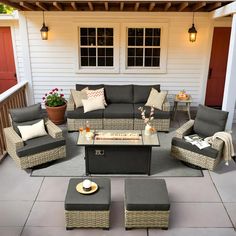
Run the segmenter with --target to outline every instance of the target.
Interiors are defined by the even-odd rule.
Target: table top
[[[77,145],[82,146],[101,145],[105,145],[126,146],[160,146],[158,134],[154,133],[150,135],[146,135],[144,134],[144,130],[95,130],[97,131],[92,131],[94,134],[94,138],[87,138],[85,133],[81,134],[79,134]],[[101,139],[97,138],[98,136],[99,135],[103,135],[99,137],[107,137],[114,136],[114,138],[108,139]],[[127,139],[122,135],[128,135]],[[119,136],[123,138],[125,139],[120,139]]]

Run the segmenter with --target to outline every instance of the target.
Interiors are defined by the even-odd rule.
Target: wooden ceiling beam
[[[139,2],[136,2],[134,7],[134,11],[138,11],[140,4]]]
[[[35,2],[36,6],[42,10],[44,11],[48,11],[48,8],[44,3],[40,2]]]
[[[121,2],[120,5],[120,11],[123,11],[124,7],[124,2]]]
[[[76,3],[77,2],[71,2],[71,5],[74,11],[77,11],[78,9]]]
[[[193,6],[192,11],[196,11],[200,9],[201,9],[201,8],[206,6],[206,2],[201,2],[197,3]]]
[[[179,6],[178,10],[179,12],[183,11],[187,6],[188,8],[189,3],[187,2],[182,2]]]
[[[88,2],[88,6],[90,10],[91,11],[95,10],[94,9],[92,2]]]
[[[168,10],[171,6],[172,5],[171,2],[169,2],[165,4],[164,11],[168,11]]]
[[[220,2],[215,2],[217,3],[209,4],[209,7],[207,7],[207,11],[211,11],[216,9],[217,8],[221,7],[222,5],[222,3]]]
[[[7,0],[1,0],[0,2],[4,4],[19,10],[23,10],[25,9],[18,4],[13,2],[11,2]]]
[[[53,2],[53,5],[57,10],[62,11],[63,11],[63,9],[62,5],[58,2]]]
[[[20,2],[20,6],[26,9],[26,10],[35,11],[36,11],[36,7],[29,3],[25,2]]]
[[[104,2],[105,10],[108,11],[109,11],[109,6],[108,2]]]
[[[157,3],[150,3],[149,7],[149,11],[151,11],[155,8],[156,4]]]

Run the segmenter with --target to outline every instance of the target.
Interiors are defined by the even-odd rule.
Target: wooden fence
[[[4,135],[3,130],[5,127],[9,127],[10,125],[9,117],[8,113],[9,109],[25,107],[27,105],[26,96],[27,82],[21,82],[19,83],[0,95],[0,161],[6,154],[6,148]]]

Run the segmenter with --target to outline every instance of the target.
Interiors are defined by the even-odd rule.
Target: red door
[[[12,42],[11,33],[10,27],[0,27],[0,94],[16,84],[17,82],[16,78],[16,74],[14,58]]]
[[[206,94],[205,103],[207,106],[220,107],[222,106],[224,89],[225,79],[227,64],[229,45],[231,29],[230,27],[215,27],[214,30],[213,38],[212,47],[208,77],[207,87]]]

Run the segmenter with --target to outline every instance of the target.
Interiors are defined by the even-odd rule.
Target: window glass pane
[[[113,66],[113,57],[106,57],[106,66]]]
[[[87,28],[80,28],[80,36],[87,36]]]
[[[151,28],[146,28],[145,31],[145,36],[152,36],[153,34],[153,29]]]
[[[161,36],[161,29],[159,28],[155,28],[154,31],[154,36]]]
[[[96,66],[96,57],[89,57],[89,66]]]
[[[81,48],[81,56],[83,57],[84,56],[88,56],[88,48]]]
[[[153,67],[159,67],[160,65],[160,61],[159,57],[155,57],[152,59],[152,63]]]
[[[113,36],[113,28],[106,28],[106,36]]]
[[[135,49],[133,48],[128,48],[128,56],[135,56]]]
[[[128,35],[129,37],[132,36],[134,37],[135,35],[135,29],[133,28],[129,28],[128,31]]]
[[[145,66],[147,67],[151,67],[152,65],[152,58],[150,57],[145,57]]]
[[[98,45],[101,46],[105,45],[105,37],[98,37]]]
[[[89,42],[90,47],[91,46],[95,46],[96,44],[96,38],[94,37],[90,37],[88,38]]]
[[[113,46],[113,37],[106,37],[106,44],[104,45],[109,46]]]
[[[145,56],[150,56],[148,57],[152,56],[152,50],[154,49],[150,48],[146,48],[145,51]]]
[[[143,48],[136,48],[136,56],[141,56],[142,58],[143,54]]]
[[[105,66],[105,57],[98,57],[98,66]]]
[[[88,28],[89,37],[90,36],[96,36],[96,29],[94,28]]]
[[[136,37],[136,41],[135,39],[136,43],[135,45],[138,46],[143,46],[143,37]]]
[[[95,56],[96,58],[96,48],[89,48],[89,54],[90,58],[91,56]]]
[[[154,48],[153,51],[153,56],[159,57],[160,55],[160,48]]]
[[[152,37],[146,37],[145,40],[145,46],[152,46]]]
[[[134,66],[134,57],[128,57],[128,66]]]
[[[83,45],[88,45],[88,42],[87,37],[81,37],[80,44]]]
[[[143,57],[136,57],[136,66],[143,66]]]
[[[136,28],[135,33],[136,36],[143,36],[143,28]]]
[[[98,56],[105,56],[105,48],[98,48]]]
[[[153,41],[153,46],[160,46],[160,37],[155,37]]]
[[[105,29],[103,28],[99,28],[97,29],[98,35],[99,36],[105,36]]]
[[[110,56],[113,57],[113,48],[106,48],[106,56]]]
[[[128,40],[128,45],[131,46],[135,46],[135,37],[129,37]]]
[[[81,57],[81,66],[88,66],[88,57]]]

